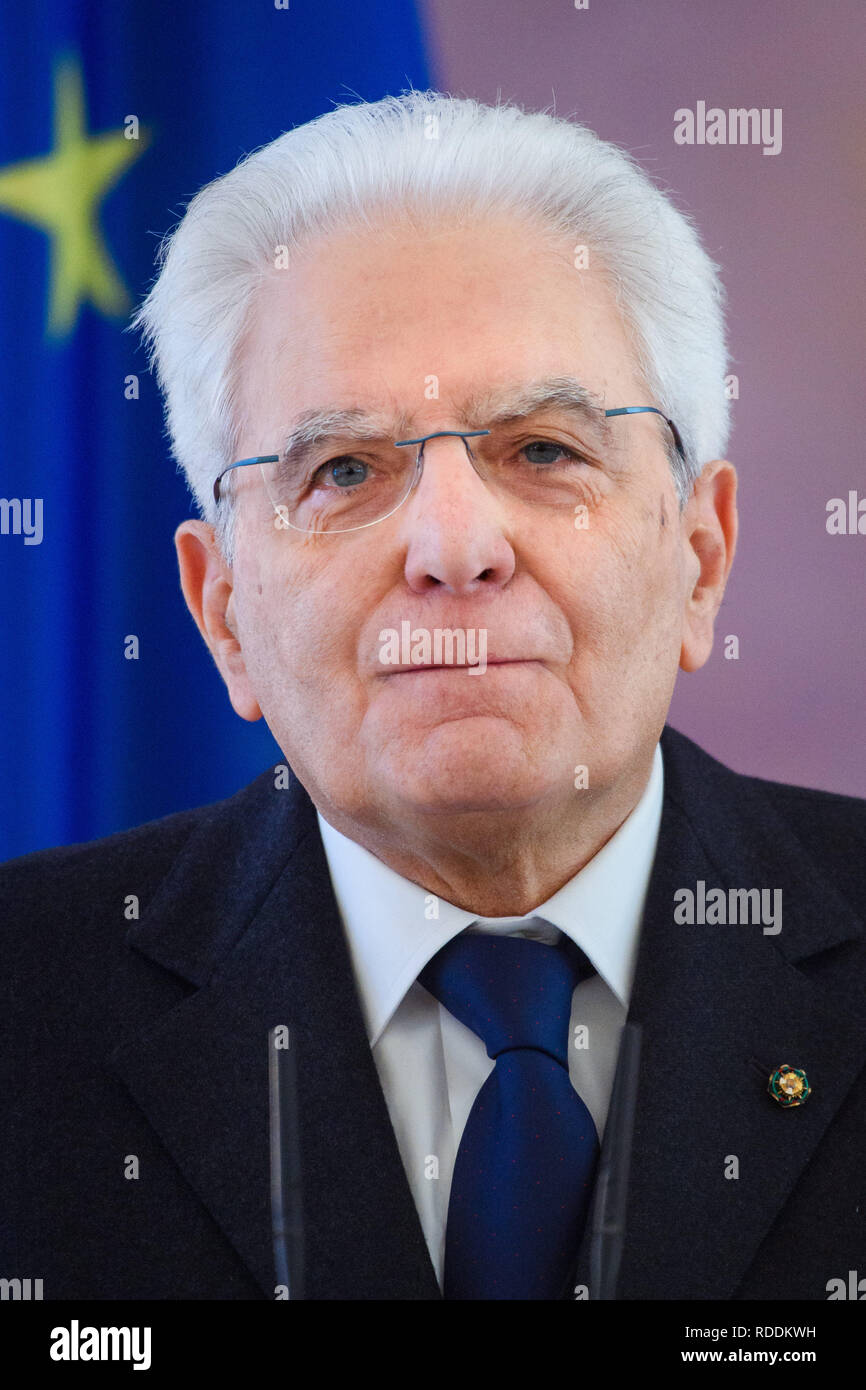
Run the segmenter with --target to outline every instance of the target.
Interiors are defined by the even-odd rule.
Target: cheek
[[[672,640],[680,615],[680,589],[679,556],[671,528],[659,531],[657,516],[652,525],[645,527],[633,553],[633,560],[627,571],[634,625],[641,634],[638,641],[645,651],[656,652],[659,643],[665,644]]]
[[[650,520],[644,510],[641,514],[625,512],[597,512],[589,529],[576,534],[567,551],[568,569],[565,581],[567,609],[573,616],[577,662],[583,652],[609,657],[614,651],[619,666],[640,660],[648,651],[655,656],[674,639],[680,607],[680,560],[669,510],[666,527],[661,528],[658,510]]]
[[[255,679],[272,707],[277,707],[290,718],[292,704],[312,708],[318,720],[326,721],[334,692],[338,691],[343,702],[357,679],[357,635],[367,610],[356,568],[352,574],[337,573],[333,557],[301,545],[288,564],[256,564],[247,577],[243,610],[244,651]]]
[[[648,530],[632,574],[632,626],[636,660],[646,669],[645,684],[660,684],[666,689],[678,667],[682,638],[683,609],[682,598],[681,558],[673,528],[669,524],[660,537],[656,530]]]

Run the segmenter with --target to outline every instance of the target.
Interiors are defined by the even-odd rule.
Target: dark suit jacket
[[[277,791],[270,771],[232,798],[87,845],[49,850],[9,863],[0,872],[0,915],[5,931],[3,1207],[0,1276],[44,1279],[44,1298],[260,1299],[273,1297],[275,1281],[269,1228],[267,1029],[289,1023],[298,1059],[309,1299],[436,1299],[440,1296],[368,1043],[313,807],[300,785]],[[630,1015],[644,1031],[621,1298],[825,1299],[827,1280],[866,1273],[866,1023],[863,918],[866,905],[866,801],[737,776],[669,727],[664,733],[665,797],[659,844],[647,901]],[[702,880],[710,887],[783,889],[782,933],[766,936],[759,925],[675,925],[674,892]],[[782,1063],[805,1069],[813,1089],[805,1105],[785,1111],[766,1094],[769,1073]],[[588,1282],[587,1238],[576,1256],[574,1283]],[[138,921],[123,916],[129,894],[141,901]]]

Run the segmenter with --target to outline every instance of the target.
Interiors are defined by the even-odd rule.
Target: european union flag
[[[200,5],[35,2],[0,15],[0,230],[2,443],[0,541],[3,666],[0,692],[3,804],[0,858],[109,833],[161,814],[229,794],[281,756],[263,722],[251,727],[237,719],[182,601],[172,543],[174,527],[193,510],[185,485],[171,464],[159,396],[139,343],[124,329],[153,276],[156,247],[200,185],[233,167],[242,155],[340,103],[430,85],[414,4],[396,0],[361,6],[349,0],[278,0],[243,6],[222,0]]]

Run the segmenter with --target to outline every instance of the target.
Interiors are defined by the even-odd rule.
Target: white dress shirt
[[[655,854],[662,809],[663,771],[661,748],[656,747],[649,781],[638,804],[602,849],[553,896],[524,917],[485,919],[450,904],[400,875],[318,816],[331,879],[346,934],[370,1045],[434,1269],[441,1287],[448,1202],[455,1155],[474,1099],[495,1064],[480,1038],[446,1010],[417,980],[419,973],[447,942],[466,928],[533,937],[555,943],[563,932],[583,950],[598,972],[574,990],[570,1024],[569,1075],[603,1137],[621,1032],[627,1013],[645,898]]]

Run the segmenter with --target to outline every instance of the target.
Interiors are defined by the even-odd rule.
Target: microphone
[[[290,1031],[283,1025],[269,1029],[269,1128],[271,1225],[276,1283],[286,1288],[288,1300],[304,1299],[304,1237],[300,1154],[298,1133],[297,1074],[293,1047],[289,1047]]]
[[[597,1181],[592,1217],[590,1257],[590,1300],[615,1300],[625,1239],[625,1223],[641,1046],[641,1027],[634,1023],[626,1023],[623,1031]]]

